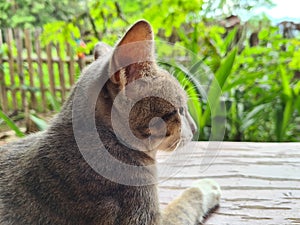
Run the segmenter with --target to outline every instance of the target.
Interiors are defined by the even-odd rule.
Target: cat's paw
[[[212,209],[219,205],[220,201],[221,191],[220,186],[214,180],[208,179],[201,179],[194,183],[193,186],[199,188],[202,194],[202,208],[204,213],[206,214]]]

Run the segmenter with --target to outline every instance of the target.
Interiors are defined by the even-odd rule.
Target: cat
[[[55,117],[46,131],[40,132],[1,147],[0,152],[0,225],[173,225],[195,225],[200,223],[208,212],[219,204],[220,196],[220,186],[210,179],[199,180],[194,186],[184,191],[182,195],[169,204],[163,212],[160,211],[157,191],[155,158],[157,150],[172,151],[190,141],[196,131],[196,126],[187,109],[187,96],[175,78],[156,64],[154,54],[154,37],[151,25],[146,20],[140,20],[131,26],[114,48],[102,43],[97,44],[94,52],[95,60],[83,72],[77,83],[72,90],[60,113]],[[94,142],[96,136],[99,142]]]

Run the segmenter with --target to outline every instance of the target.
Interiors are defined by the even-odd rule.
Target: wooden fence
[[[5,112],[28,109],[32,109],[45,112],[49,110],[53,101],[60,103],[64,101],[70,88],[74,83],[82,68],[92,60],[90,56],[82,58],[78,57],[76,53],[68,43],[63,46],[50,44],[46,46],[43,46],[40,39],[41,35],[41,29],[37,29],[33,31],[29,30],[13,29],[0,30],[0,101],[1,109]]]

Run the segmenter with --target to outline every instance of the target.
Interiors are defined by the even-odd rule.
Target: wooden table
[[[159,161],[163,162],[161,168],[170,171],[174,171],[173,175],[167,173],[159,175],[165,180],[159,184],[159,191],[162,208],[196,180],[203,178],[210,178],[215,180],[220,184],[222,191],[222,198],[220,208],[208,218],[205,224],[212,225],[244,225],[242,224],[253,225],[259,224],[266,225],[277,225],[300,224],[300,143],[237,143],[225,142],[221,143],[195,142],[189,145],[184,151],[175,152],[171,156],[162,154],[158,156]]]

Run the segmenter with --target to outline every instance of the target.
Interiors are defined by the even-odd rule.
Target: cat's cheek
[[[158,150],[170,152],[170,151],[174,151],[180,144],[181,140],[180,136],[180,132],[177,132],[177,133],[170,136],[164,138],[164,141],[163,139],[161,143],[158,147]]]

